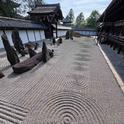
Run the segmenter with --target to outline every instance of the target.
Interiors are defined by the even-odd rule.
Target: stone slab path
[[[67,40],[60,46],[55,48],[55,56],[47,63],[43,65],[42,63],[37,66],[32,70],[21,75],[16,75],[9,73],[12,72],[11,68],[5,71],[6,77],[0,80],[0,124],[124,124],[124,97],[115,79],[104,58],[99,49],[91,38],[79,38],[72,41]]]

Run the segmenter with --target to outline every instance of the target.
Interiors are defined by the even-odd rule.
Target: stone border
[[[99,43],[98,43],[96,39],[95,40],[95,41],[99,48],[105,59],[107,63],[110,68],[110,69],[112,72],[117,82],[123,93],[124,93],[124,83],[121,78],[120,76],[113,65],[112,64],[106,54],[103,50]]]

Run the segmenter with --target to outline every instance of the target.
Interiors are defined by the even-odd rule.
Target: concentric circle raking
[[[89,98],[86,97],[81,94],[71,91],[63,91],[65,92],[61,92],[54,94],[51,96],[46,100],[44,102],[40,115],[42,115],[45,122],[43,123],[48,123],[47,121],[48,119],[50,123],[54,122],[64,124],[80,124],[78,123],[87,124],[106,124],[105,119],[104,113],[102,109],[93,99]]]

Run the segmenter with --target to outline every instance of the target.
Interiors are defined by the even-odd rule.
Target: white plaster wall
[[[12,30],[7,30],[9,31],[5,31],[10,44],[11,45],[13,45],[12,38],[11,39]],[[0,48],[3,48],[4,47],[2,41],[1,36],[3,33],[2,29],[1,31],[0,29]]]
[[[9,41],[10,45],[13,45],[12,40],[12,36],[11,38],[12,31],[10,29],[9,31],[5,31]],[[3,43],[1,37],[1,36],[3,33],[2,29],[0,32],[0,48],[3,48]]]
[[[97,33],[96,32],[88,31],[75,31],[78,32],[83,35],[97,35]]]
[[[36,41],[40,41],[41,39],[40,35],[39,30],[35,30]]]
[[[67,31],[68,30],[58,30],[58,37],[65,36]],[[53,36],[56,37],[56,33],[54,29],[54,31]]]
[[[23,43],[27,43],[28,42],[28,38],[26,32],[26,30],[20,30],[19,33],[21,39]]]
[[[27,33],[28,31],[29,41],[35,41],[34,33],[33,30],[28,30]]]
[[[45,34],[43,30],[40,30],[41,38],[44,39],[45,39]]]
[[[0,48],[3,48],[3,43],[1,37],[1,36],[3,33],[0,29]]]
[[[38,30],[39,32],[40,40],[42,40],[41,34],[40,30]]]
[[[53,36],[56,37],[56,33],[54,31]]]
[[[13,45],[12,38],[12,30],[8,30],[6,31],[5,31],[7,35],[10,45]]]
[[[65,36],[67,31],[65,30],[59,30],[58,33],[59,38],[61,36]]]
[[[37,42],[38,41],[44,39],[45,39],[45,35],[43,30],[35,30],[35,34]],[[21,38],[23,43],[24,43],[28,42],[28,38],[26,32],[26,30],[19,30],[19,34]],[[27,32],[29,37],[29,41],[35,41],[34,33],[33,30],[28,30]],[[8,30],[4,31],[6,32],[8,38],[11,45],[13,45],[11,36],[12,32],[12,30]],[[3,48],[3,44],[2,41],[1,36],[3,33],[2,29],[1,31],[0,29],[0,48]]]

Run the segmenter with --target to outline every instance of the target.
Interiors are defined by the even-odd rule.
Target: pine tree
[[[88,17],[87,22],[87,26],[91,27],[92,28],[96,28],[97,26],[97,21],[100,16],[101,15],[97,12],[99,11],[94,10],[90,13],[92,14]]]
[[[80,27],[84,24],[85,20],[84,22],[84,16],[82,11],[77,17],[76,20],[76,27]]]
[[[19,6],[20,5],[15,2],[11,0],[0,0],[0,15],[3,16],[11,17],[15,17],[17,14],[16,8],[19,7]]]
[[[73,9],[70,9],[70,10],[64,21],[69,23],[73,23],[74,21],[74,13]]]

